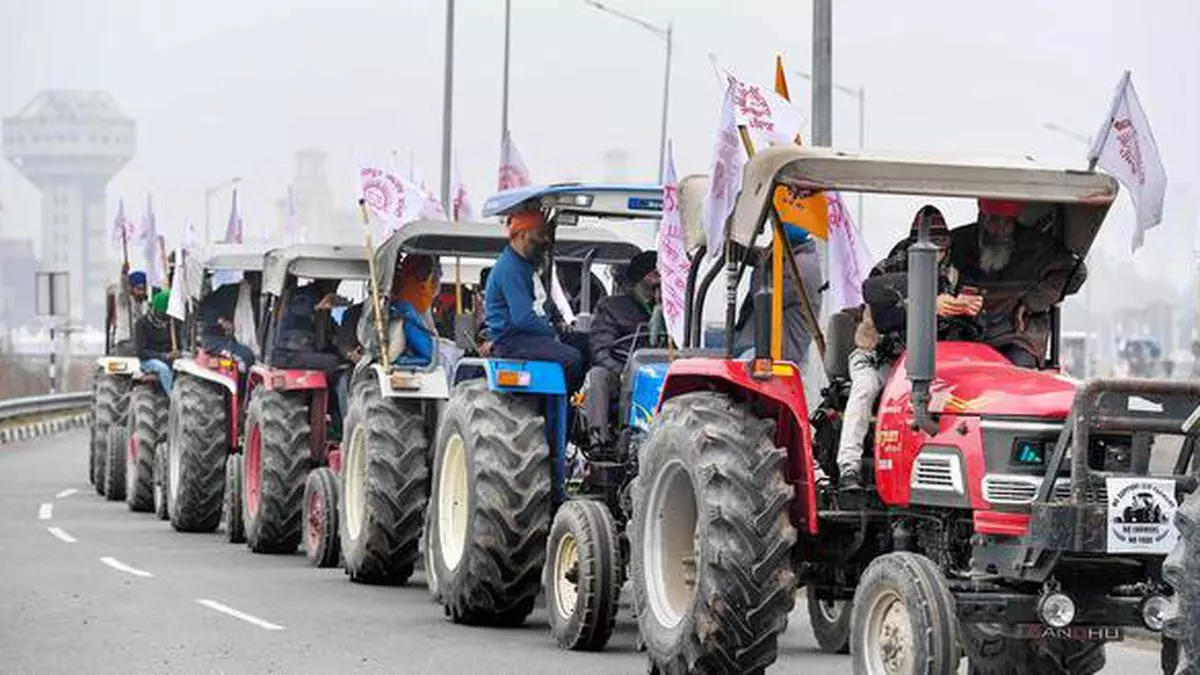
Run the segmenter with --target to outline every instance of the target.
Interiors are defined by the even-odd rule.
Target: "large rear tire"
[[[857,584],[851,616],[851,654],[853,675],[955,675],[959,664],[958,624],[954,600],[939,570],[927,557],[907,552],[894,552],[876,558],[869,565]]]
[[[222,512],[223,528],[229,543],[236,544],[246,543],[242,501],[243,491],[243,460],[241,456],[236,454],[231,454],[226,458],[224,494]]]
[[[168,521],[170,517],[169,502],[168,496],[169,492],[169,445],[165,441],[156,447],[154,457],[154,473],[153,486],[154,512],[160,521]]]
[[[103,482],[106,501],[121,501],[125,500],[126,480],[126,459],[128,451],[129,439],[125,423],[114,423],[108,427],[108,440],[106,447],[105,469]]]
[[[129,377],[109,375],[104,372],[96,375],[91,443],[91,463],[92,472],[91,481],[99,495],[105,495],[105,479],[108,439],[108,430],[111,425],[124,423],[125,396],[130,386]]]
[[[380,584],[402,584],[408,581],[420,556],[419,546],[429,494],[429,445],[424,413],[418,401],[383,398],[373,371],[359,381],[347,417],[341,479],[343,501],[340,506],[340,536],[348,573],[353,582]]]
[[[338,534],[339,504],[336,474],[327,467],[319,467],[309,473],[306,481],[303,510],[304,532],[304,542],[307,560],[315,567],[326,568],[337,566],[340,558]]]
[[[1177,651],[1177,672],[1184,675],[1194,675],[1200,672],[1200,491],[1194,491],[1186,497],[1176,512],[1175,523],[1178,530],[1178,541],[1164,562],[1162,575],[1175,591],[1163,630],[1164,635],[1174,640]]]
[[[154,476],[155,450],[165,438],[169,404],[167,395],[163,393],[157,384],[146,384],[135,388],[131,394],[126,428],[128,435],[128,450],[126,454],[126,499],[129,510],[137,512],[148,512],[154,508]]]
[[[456,386],[446,407],[439,426],[430,502],[430,545],[438,594],[448,616],[457,623],[492,625],[520,625],[530,613],[539,594],[551,508],[550,451],[538,397],[489,392],[486,382],[475,380]]]
[[[1023,675],[1030,672],[1039,675],[1092,675],[1102,670],[1106,664],[1105,647],[1103,642],[1057,639],[1053,638],[1025,639],[1004,635],[1000,626],[983,624],[962,624],[963,647],[967,650],[969,675]]]
[[[851,607],[849,602],[824,600],[817,597],[816,590],[811,584],[807,589],[807,608],[813,633],[822,651],[828,653],[845,654],[849,652],[849,642]]]
[[[180,532],[214,532],[220,524],[224,487],[225,463],[229,451],[228,410],[225,392],[216,385],[192,376],[181,374],[172,388],[170,413],[175,419],[169,423],[168,501],[172,526]]]
[[[556,513],[547,543],[547,562],[545,566],[543,584],[551,634],[563,649],[589,651],[604,649],[611,636],[616,622],[623,564],[616,525],[611,513],[602,502],[578,499],[564,503]]]
[[[785,479],[786,451],[773,445],[772,422],[756,417],[750,409],[717,392],[689,393],[666,401],[641,448],[640,470],[632,486],[633,511],[628,533],[631,546],[631,574],[640,629],[654,673],[673,675],[687,673],[760,673],[777,659],[778,636],[784,631],[795,600],[796,577],[791,567],[791,551],[798,536],[787,512],[794,492]]]
[[[305,482],[311,465],[309,412],[304,392],[281,392],[258,388],[252,394],[247,417],[247,438],[243,474],[245,485],[243,501],[247,545],[256,553],[290,554],[296,551],[302,536],[302,516]]]

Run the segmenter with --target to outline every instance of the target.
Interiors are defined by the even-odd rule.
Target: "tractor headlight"
[[[1142,616],[1145,626],[1149,629],[1157,632],[1161,631],[1165,623],[1169,602],[1166,597],[1159,595],[1155,595],[1148,598],[1142,605]]]
[[[1066,595],[1060,592],[1053,592],[1042,596],[1038,603],[1038,613],[1044,623],[1052,628],[1062,628],[1071,624],[1076,614],[1076,608],[1072,600]]]

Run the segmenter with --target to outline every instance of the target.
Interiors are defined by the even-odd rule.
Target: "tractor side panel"
[[[644,431],[648,429],[660,402],[670,363],[665,363],[644,364],[634,372],[629,413],[628,426],[637,429]]]
[[[671,363],[662,390],[660,402],[691,391],[714,390],[725,392],[738,400],[754,402],[761,414],[772,416],[776,419],[776,444],[789,450],[788,479],[795,491],[792,514],[798,528],[814,536],[818,531],[817,510],[811,428],[808,423],[807,408],[803,384],[798,369],[790,363],[776,363],[770,378],[758,379],[751,376],[749,362],[706,358],[678,359]]]

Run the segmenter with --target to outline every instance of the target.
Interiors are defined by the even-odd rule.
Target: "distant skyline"
[[[139,126],[139,153],[109,187],[109,220],[120,197],[140,206],[153,191],[160,224],[174,237],[188,219],[202,227],[205,188],[239,175],[248,233],[276,225],[275,201],[284,196],[299,148],[327,151],[333,201],[353,203],[356,160],[387,162],[392,151],[434,181],[439,174],[444,3],[437,1],[410,2],[281,0],[186,2],[178,0],[0,0],[0,116],[10,115],[45,88],[104,89]],[[1200,2],[1168,0],[1132,6],[1116,0],[1064,0],[1057,3],[849,0],[834,4],[834,76],[841,85],[867,88],[866,141],[871,148],[1033,156],[1047,164],[1084,167],[1083,144],[1042,127],[1052,121],[1085,136],[1096,132],[1121,71],[1130,68],[1165,160],[1169,181],[1165,223],[1133,261],[1138,272],[1184,284],[1189,276],[1200,203],[1200,40]],[[642,31],[571,0],[513,0],[513,57],[510,126],[535,181],[602,178],[609,149],[625,151],[630,180],[651,180],[656,175],[663,44]],[[674,22],[676,45],[669,130],[680,175],[707,171],[721,97],[708,53],[747,77],[770,85],[774,55],[782,52],[790,70],[810,70],[811,3],[775,0],[750,3],[668,0],[613,0],[612,5],[656,23]],[[454,145],[468,187],[479,204],[494,188],[498,155],[503,2],[458,1]],[[40,221],[37,191],[6,163],[0,167],[0,237],[32,236]],[[876,256],[906,231],[917,202],[868,196],[864,236]],[[1132,210],[1122,195],[1102,235],[1101,247],[1113,257],[1128,257]],[[856,146],[858,110],[855,98],[835,93],[835,145]],[[952,224],[973,218],[970,203],[948,204]],[[793,76],[792,95],[808,111],[809,83]],[[224,223],[228,194],[212,200],[213,219]]]

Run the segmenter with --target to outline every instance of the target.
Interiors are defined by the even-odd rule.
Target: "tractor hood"
[[[974,343],[938,343],[936,376],[931,386],[932,398],[930,409],[935,413],[1033,417],[1062,419],[1066,417],[1074,401],[1078,382],[1057,372],[1031,370],[1016,367],[991,347]]]

